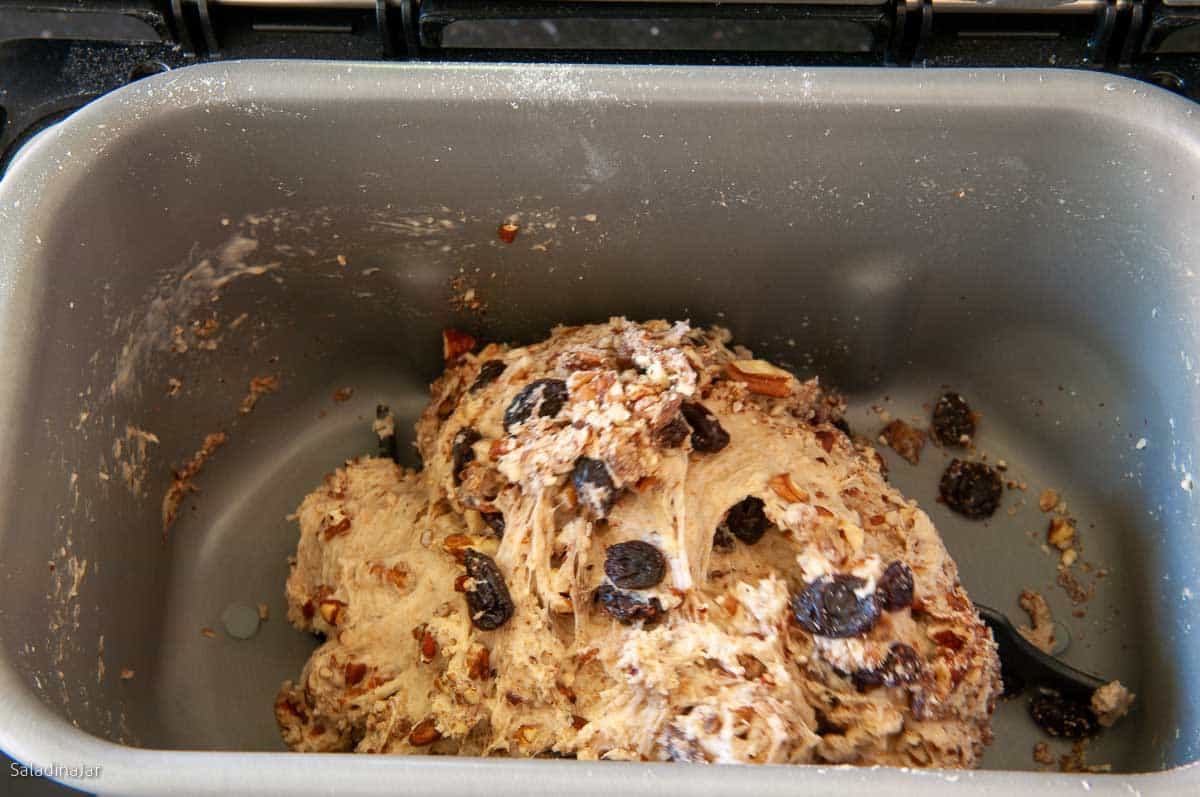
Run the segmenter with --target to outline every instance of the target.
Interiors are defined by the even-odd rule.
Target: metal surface
[[[1169,794],[1200,787],[1200,632],[1194,632],[1200,565],[1192,475],[1198,429],[1196,185],[1200,178],[1200,127],[1190,105],[1160,90],[1109,76],[1047,71],[919,71],[359,64],[252,62],[204,66],[148,78],[87,107],[27,145],[0,186],[0,366],[0,551],[0,747],[30,763],[103,764],[103,777],[81,787],[110,794],[208,793],[487,794],[788,794],[1060,792]],[[282,586],[297,532],[284,516],[342,457],[374,450],[373,408],[384,400],[408,428],[440,366],[440,329],[453,324],[492,339],[534,340],[555,323],[600,320],[614,313],[723,323],[755,350],[846,391],[852,427],[873,435],[882,424],[872,405],[919,417],[946,383],[965,393],[984,417],[978,445],[1026,483],[986,525],[958,520],[933,500],[946,453],[929,447],[919,468],[892,459],[892,481],[932,512],[971,595],[1016,617],[1020,588],[1039,587],[1073,637],[1068,664],[1120,678],[1139,694],[1135,713],[1095,742],[1089,758],[1129,774],[925,773],[827,768],[721,768],[603,763],[293,755],[280,752],[270,705],[280,680],[295,676],[314,642],[285,625]],[[1060,489],[1080,523],[1084,560],[1109,569],[1080,619],[1055,581],[1055,559],[1038,550],[1046,519],[1035,507],[1040,487]],[[229,433],[164,542],[159,508],[171,474],[218,428]],[[1029,770],[1036,733],[1019,702],[1001,705],[985,767]],[[219,626],[225,606],[264,602],[271,615],[251,640],[230,639]],[[252,376],[278,373],[283,386],[244,417],[236,412]],[[469,286],[487,306],[482,313],[454,310],[452,296]],[[130,458],[130,425],[154,434],[144,461]],[[523,219],[516,244],[498,242],[495,225],[512,213]],[[220,322],[215,351],[187,331],[211,316]],[[187,352],[169,352],[175,324],[191,337]],[[139,498],[123,482],[123,464],[143,480]],[[217,273],[182,278],[206,257]],[[228,244],[242,235],[258,240],[255,250]],[[356,388],[348,403],[331,399],[341,386]]]

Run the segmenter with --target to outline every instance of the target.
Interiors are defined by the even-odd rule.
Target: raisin
[[[1042,690],[1031,698],[1029,704],[1029,712],[1034,722],[1051,736],[1061,736],[1078,739],[1093,735],[1099,728],[1094,714],[1088,706],[1065,698],[1053,690]]]
[[[474,393],[486,387],[495,381],[506,369],[506,364],[499,360],[489,360],[482,364],[476,378],[470,387],[469,392]]]
[[[912,683],[920,677],[922,666],[920,655],[909,645],[897,642],[892,645],[886,658],[877,669],[859,669],[850,674],[851,681],[861,691],[882,685],[891,687]]]
[[[853,683],[858,690],[862,691],[882,685],[886,679],[886,673],[885,669],[881,667],[880,669],[860,669],[853,672],[850,676]]]
[[[476,459],[473,447],[482,437],[478,431],[471,427],[464,427],[457,432],[452,441],[452,471],[455,485],[462,482],[461,473],[465,467]]]
[[[578,498],[598,519],[606,517],[616,499],[616,489],[607,467],[602,461],[581,456],[576,462],[573,471],[572,478]]]
[[[879,619],[879,609],[873,593],[860,598],[854,591],[865,586],[865,581],[852,575],[839,574],[808,583],[803,590],[792,598],[791,606],[796,622],[803,628],[813,634],[836,638],[860,636],[871,630]]]
[[[887,567],[877,583],[876,592],[876,598],[881,608],[888,611],[896,611],[909,607],[913,602],[914,581],[911,569],[904,563],[900,561],[893,561]]]
[[[730,438],[716,417],[701,404],[696,402],[684,402],[681,406],[681,411],[688,424],[692,429],[691,441],[694,450],[703,453],[717,453],[729,444]]]
[[[912,683],[919,679],[923,668],[921,656],[914,648],[905,643],[897,642],[892,645],[885,663],[887,672],[886,682],[891,686],[902,684]]]
[[[471,548],[466,548],[464,554],[464,562],[467,573],[474,583],[471,589],[465,593],[471,621],[480,630],[493,630],[505,624],[511,617],[514,611],[514,605],[500,570],[492,558]]]
[[[981,519],[991,516],[999,506],[1002,490],[1002,481],[997,471],[983,463],[970,462],[954,459],[946,469],[941,479],[939,491],[942,499],[949,508],[970,519]]]
[[[726,525],[723,523],[717,527],[714,534],[713,541],[713,548],[715,551],[728,552],[732,551],[735,545],[734,538],[730,533]]]
[[[625,589],[646,589],[659,584],[665,576],[666,565],[664,557],[656,546],[638,539],[614,544],[607,549],[604,570],[609,579],[618,587]]]
[[[525,386],[514,398],[505,411],[503,422],[505,431],[510,432],[512,427],[524,422],[535,414],[539,417],[555,417],[565,405],[569,395],[566,383],[560,379],[539,379]]]
[[[756,497],[747,497],[730,509],[726,515],[724,524],[733,535],[747,545],[753,545],[760,540],[769,526],[769,522],[764,511],[764,502]]]
[[[653,623],[666,613],[657,597],[653,597],[646,602],[629,593],[607,584],[603,584],[596,589],[595,597],[605,611],[622,623],[629,624],[638,621]]]
[[[491,529],[495,536],[500,539],[503,539],[506,524],[502,512],[483,512],[481,514],[484,521]]]
[[[657,430],[654,435],[655,442],[660,446],[666,448],[676,448],[680,446],[691,430],[687,422],[682,415],[677,415],[669,422]]]
[[[976,430],[976,419],[967,402],[961,395],[954,393],[946,393],[937,401],[932,414],[932,423],[933,431],[938,441],[947,446],[968,446]]]

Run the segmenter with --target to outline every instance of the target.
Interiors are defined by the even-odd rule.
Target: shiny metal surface
[[[747,794],[1016,793],[1175,794],[1200,788],[1199,549],[1193,479],[1200,397],[1195,185],[1200,184],[1200,128],[1189,103],[1139,83],[1087,72],[513,66],[242,62],[189,68],[142,80],[84,109],[27,146],[0,185],[0,466],[0,747],[27,762],[103,763],[103,778],[78,785],[107,794],[457,794]],[[758,352],[845,391],[853,427],[872,436],[882,424],[873,406],[920,418],[946,383],[967,395],[984,417],[978,445],[1027,483],[987,525],[960,521],[934,501],[945,452],[929,447],[920,468],[891,459],[893,482],[931,511],[972,596],[1015,617],[1019,589],[1039,587],[1074,638],[1066,662],[1124,680],[1140,695],[1135,714],[1096,741],[1088,755],[1119,774],[1055,775],[1028,772],[1035,733],[1019,703],[1001,705],[985,772],[945,774],[829,768],[706,768],[610,763],[303,756],[281,753],[270,705],[280,680],[293,677],[314,642],[285,625],[282,588],[296,533],[286,514],[341,458],[374,450],[373,406],[386,401],[408,428],[440,367],[440,329],[458,325],[493,340],[534,340],[554,324],[603,319],[614,313],[721,323]],[[1038,488],[1060,489],[1080,523],[1085,559],[1109,570],[1078,619],[1039,543]],[[164,542],[160,508],[172,474],[218,428],[229,433]],[[251,640],[231,639],[219,626],[226,606],[264,602],[271,615]],[[260,270],[213,286],[182,275],[221,253]],[[151,433],[138,497],[122,481],[132,426]],[[218,318],[220,345],[171,353],[174,331]],[[277,373],[283,385],[247,415],[237,414],[250,377]],[[500,243],[495,226],[514,213],[523,221],[515,244]],[[471,287],[487,310],[459,311],[452,298]],[[356,389],[347,403],[331,399],[345,385]]]

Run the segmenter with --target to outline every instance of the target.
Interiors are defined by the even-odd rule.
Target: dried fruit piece
[[[1072,547],[1076,534],[1076,527],[1073,521],[1067,518],[1059,517],[1053,517],[1050,522],[1047,533],[1047,542],[1062,551]]]
[[[433,717],[423,721],[413,728],[408,738],[409,743],[414,746],[427,746],[441,738],[441,733],[437,728]]]
[[[732,380],[744,382],[752,393],[776,397],[786,397],[790,395],[793,381],[793,375],[764,360],[745,359],[732,361],[725,366],[726,373]]]
[[[697,402],[684,402],[681,406],[681,411],[688,424],[692,429],[691,441],[694,450],[703,453],[716,453],[726,447],[730,441],[729,436],[715,416],[701,404]]]
[[[940,483],[940,496],[949,508],[970,519],[981,519],[991,516],[999,506],[1002,490],[1002,481],[997,471],[983,463],[971,462],[954,459],[945,470]]]
[[[1029,707],[1030,716],[1037,725],[1052,736],[1063,736],[1069,738],[1082,738],[1093,735],[1099,729],[1095,716],[1087,705],[1067,699],[1055,691],[1043,689],[1030,698]]]
[[[895,419],[882,430],[882,436],[888,445],[899,455],[913,465],[919,464],[921,452],[926,441],[926,433],[913,427],[901,420]]]
[[[752,545],[756,543],[762,538],[770,524],[764,510],[764,502],[759,498],[750,496],[735,504],[726,514],[722,526],[745,544]]]
[[[920,678],[924,666],[920,654],[908,644],[897,642],[891,646],[886,662],[888,675],[887,682],[889,686],[912,683]]]
[[[911,569],[904,563],[900,561],[893,561],[886,568],[877,583],[876,594],[880,607],[888,611],[896,611],[909,607],[913,601],[914,581]]]
[[[663,580],[666,570],[665,560],[658,548],[651,544],[640,540],[631,540],[610,545],[606,552],[604,571],[613,584],[623,589],[646,589],[657,585]]]
[[[771,488],[780,498],[789,503],[806,502],[810,499],[807,492],[796,485],[788,473],[781,473],[771,478],[768,483]]]
[[[654,439],[657,445],[666,448],[675,448],[681,445],[691,431],[690,427],[682,415],[677,415],[669,422],[657,430],[654,434]]]
[[[728,552],[733,550],[735,545],[734,538],[730,533],[726,525],[723,523],[719,525],[714,533],[713,543],[712,543],[714,551]]]
[[[594,516],[601,519],[607,516],[615,501],[617,492],[611,476],[604,462],[586,457],[580,457],[575,463],[572,475],[573,484],[580,502],[590,510]]]
[[[837,574],[807,584],[803,590],[791,599],[791,608],[797,623],[812,634],[836,638],[843,638],[863,635],[872,629],[879,619],[879,608],[873,593],[860,597],[856,592],[864,587],[866,582],[862,579],[848,574]]]
[[[521,424],[536,414],[539,417],[555,417],[566,404],[569,394],[566,382],[560,379],[547,378],[536,380],[525,386],[512,400],[505,412],[503,423],[506,432],[511,432],[511,427]]]
[[[493,630],[505,624],[513,614],[514,606],[502,574],[492,558],[469,547],[464,553],[464,563],[468,574],[473,582],[472,588],[465,593],[472,623],[482,630]]]
[[[939,399],[934,408],[932,416],[932,426],[934,434],[938,441],[947,446],[969,446],[976,430],[976,417],[963,397],[956,393],[946,393]]]
[[[456,485],[462,483],[462,470],[470,463],[476,459],[473,447],[483,436],[473,427],[463,427],[455,435],[452,441],[451,454],[453,479]]]
[[[629,593],[607,584],[602,584],[596,591],[595,596],[602,608],[617,620],[625,624],[641,621],[652,623],[666,613],[657,597],[652,597],[646,602]]]
[[[504,515],[500,512],[483,512],[481,515],[483,520],[492,531],[497,538],[503,539],[505,530],[505,522]]]
[[[443,356],[445,361],[449,362],[474,349],[477,342],[472,335],[453,329],[444,329],[442,334],[443,340]]]
[[[506,369],[506,365],[503,361],[497,360],[489,360],[482,364],[476,378],[469,388],[469,392],[474,393],[486,387],[495,381]]]

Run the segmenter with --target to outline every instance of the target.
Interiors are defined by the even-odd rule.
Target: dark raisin
[[[657,430],[654,435],[655,442],[660,446],[666,448],[676,448],[680,446],[691,430],[688,424],[682,415],[677,415],[669,422]]]
[[[891,687],[913,683],[920,677],[922,666],[920,655],[909,645],[897,642],[892,645],[886,658],[877,669],[859,669],[850,674],[851,681],[861,691],[882,685]]]
[[[605,611],[622,623],[629,624],[638,621],[653,623],[666,613],[657,597],[653,597],[646,602],[629,593],[607,584],[603,584],[596,589],[595,598]]]
[[[723,523],[717,527],[714,534],[713,543],[713,550],[723,552],[729,552],[733,550],[735,546],[734,538],[730,533],[726,525]]]
[[[473,393],[488,386],[493,382],[505,371],[506,367],[505,363],[499,360],[489,360],[482,364],[476,378],[468,390]]]
[[[468,576],[473,580],[473,586],[465,593],[472,624],[482,630],[493,630],[505,624],[511,617],[514,611],[514,605],[500,570],[492,558],[471,548],[466,548],[464,554],[464,562]]]
[[[506,432],[511,431],[511,427],[524,422],[535,414],[539,417],[555,417],[562,409],[568,400],[568,387],[562,379],[539,379],[527,385],[513,399],[504,414],[503,424]]]
[[[837,574],[807,584],[803,590],[792,598],[791,606],[794,617],[801,627],[813,634],[836,638],[860,636],[871,630],[879,619],[879,609],[873,593],[860,598],[855,592],[866,584],[861,578],[845,574]]]
[[[839,430],[848,438],[852,438],[851,428],[843,416],[831,421],[831,425]]]
[[[860,669],[853,672],[850,677],[856,688],[860,691],[864,691],[884,684],[886,679],[886,672],[884,668],[878,669]]]
[[[939,399],[934,408],[932,416],[933,431],[938,441],[947,446],[961,446],[968,445],[976,430],[976,419],[965,399],[961,395],[954,393],[946,393]]]
[[[455,484],[461,483],[461,473],[464,468],[476,459],[473,447],[482,437],[478,431],[471,427],[464,427],[457,432],[452,441],[452,471]]]
[[[691,441],[694,450],[703,453],[716,453],[726,447],[730,441],[729,436],[716,417],[701,404],[696,402],[684,402],[681,406],[681,411],[688,424],[692,429]]]
[[[920,654],[908,644],[897,642],[892,645],[885,663],[886,675],[885,682],[890,686],[913,683],[919,679],[923,668],[923,664]]]
[[[1070,700],[1051,690],[1043,690],[1030,698],[1029,711],[1034,722],[1050,735],[1077,739],[1093,735],[1098,729],[1098,723],[1090,708],[1082,703]]]
[[[578,499],[598,518],[606,517],[616,499],[616,489],[607,467],[602,461],[581,456],[575,463],[572,477]]]
[[[730,509],[726,515],[724,524],[733,535],[747,545],[753,545],[760,540],[769,526],[769,522],[764,511],[764,502],[756,497],[747,497]]]
[[[981,519],[991,516],[999,506],[1002,490],[1002,482],[998,472],[986,464],[953,459],[945,471],[940,481],[940,496],[949,508],[970,519]]]
[[[666,564],[662,553],[652,544],[637,539],[614,544],[607,548],[604,570],[609,579],[618,587],[625,589],[647,589],[660,583],[665,576]]]
[[[484,521],[491,529],[495,536],[500,539],[503,539],[506,525],[504,517],[501,512],[483,512],[481,514]]]
[[[900,561],[893,561],[887,567],[877,583],[876,598],[881,608],[890,611],[896,611],[909,607],[913,600],[914,581],[911,569],[904,563]]]

